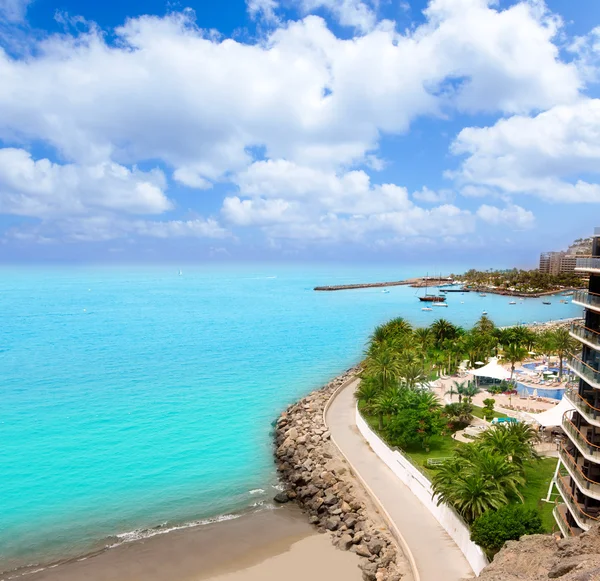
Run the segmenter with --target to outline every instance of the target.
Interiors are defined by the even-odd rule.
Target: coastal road
[[[474,575],[465,557],[451,538],[426,508],[370,448],[358,430],[355,421],[355,401],[353,396],[358,380],[349,385],[338,394],[327,411],[326,419],[333,438],[354,469],[367,484],[391,518],[412,552],[421,581],[457,581]]]

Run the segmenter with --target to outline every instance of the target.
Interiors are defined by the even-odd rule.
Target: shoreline
[[[148,530],[151,534],[139,539],[124,541],[114,545],[107,544],[101,548],[59,561],[42,565],[30,565],[0,572],[0,581],[22,578],[38,581],[60,579],[56,577],[46,576],[48,571],[61,571],[77,563],[92,560],[114,552],[119,552],[124,547],[135,547],[154,543],[153,539],[158,538],[169,539],[178,538],[187,532],[194,535],[199,530],[212,530],[214,526],[225,527],[230,522],[251,518],[256,515],[268,512],[277,512],[266,506],[258,509],[250,507],[245,511],[232,515],[222,514],[196,523],[185,523],[168,527],[163,531],[160,526]],[[356,367],[337,376],[327,384],[313,391],[287,408],[277,422],[275,438],[284,426],[289,431],[289,426],[280,420],[298,411],[317,417],[322,416],[322,407],[333,391],[352,375],[356,373]],[[574,321],[579,321],[580,317],[564,319],[555,319],[545,322],[524,324],[529,328],[538,331],[548,328],[567,327]],[[289,479],[290,473],[288,469],[279,470],[290,500],[297,500],[300,487]],[[302,517],[306,525],[316,525],[318,533],[328,530],[320,516],[314,521],[315,514],[311,514],[311,507],[305,504],[304,508],[310,515]],[[360,509],[364,511],[360,516],[367,520],[373,518],[378,522],[377,511],[368,502]],[[338,467],[333,472],[338,484],[342,482],[347,483],[351,476]],[[336,530],[331,531],[334,535],[333,539],[339,547],[339,540],[348,529],[342,526]],[[394,542],[390,535],[384,538],[384,544],[388,547],[393,546]],[[355,553],[357,544],[352,536],[352,545],[345,548]],[[336,453],[328,446],[325,457],[330,459]],[[126,533],[118,533],[105,540],[114,539]],[[403,556],[400,550],[398,556],[401,561]],[[285,441],[280,439],[279,446]],[[356,481],[352,486],[357,487]]]
[[[305,578],[324,581],[334,578],[339,570],[348,581],[359,581],[358,556],[335,550],[326,538],[320,535],[310,526],[299,508],[290,505],[270,510],[266,509],[246,514],[231,520],[196,526],[122,544],[114,548],[46,568],[40,571],[21,574],[18,578],[34,581],[129,581],[136,579],[147,581],[258,581],[262,579],[279,578],[286,572],[292,572],[285,576],[292,581],[301,581]],[[0,579],[13,579],[18,577],[1,576]]]
[[[293,501],[308,514],[308,522],[316,527],[317,531],[330,534],[333,544],[342,551],[355,553],[361,557],[359,566],[363,573],[363,579],[370,581],[396,581],[413,578],[408,558],[396,541],[387,523],[368,492],[354,474],[346,459],[331,439],[329,429],[325,422],[325,412],[332,397],[341,389],[355,380],[360,369],[357,365],[338,376],[321,388],[314,391],[286,409],[277,421],[275,437],[276,447],[275,453],[277,468],[286,489],[274,498],[278,502]]]

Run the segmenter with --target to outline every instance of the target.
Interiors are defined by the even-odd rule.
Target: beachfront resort
[[[556,483],[563,502],[555,507],[554,515],[562,533],[566,536],[577,536],[600,521],[600,240],[600,229],[596,229],[591,257],[582,258],[577,261],[577,270],[589,274],[589,288],[574,295],[573,301],[585,309],[583,322],[571,326],[571,335],[578,343],[567,364],[577,378],[577,383],[565,393],[572,409],[562,416],[562,427],[567,440],[559,446],[560,464],[557,472]]]

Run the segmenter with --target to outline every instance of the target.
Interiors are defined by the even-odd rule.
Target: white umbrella
[[[531,351],[529,352],[528,353],[528,354],[534,356],[532,355],[536,355],[536,352]]]
[[[539,366],[535,367],[535,371],[543,371],[547,369],[547,366],[542,364],[543,365],[537,365]]]
[[[532,397],[537,398],[538,396],[538,391],[536,387],[533,391]]]
[[[478,361],[476,361],[475,364],[478,365],[484,365],[484,362]]]

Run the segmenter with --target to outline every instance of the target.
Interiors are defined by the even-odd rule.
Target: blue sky
[[[91,3],[78,0],[0,0],[0,262],[322,261],[444,263],[484,266],[534,266],[539,251],[559,249],[600,225],[600,102],[598,89],[600,45],[600,3],[595,0],[232,0],[224,2],[167,2],[156,0]]]

